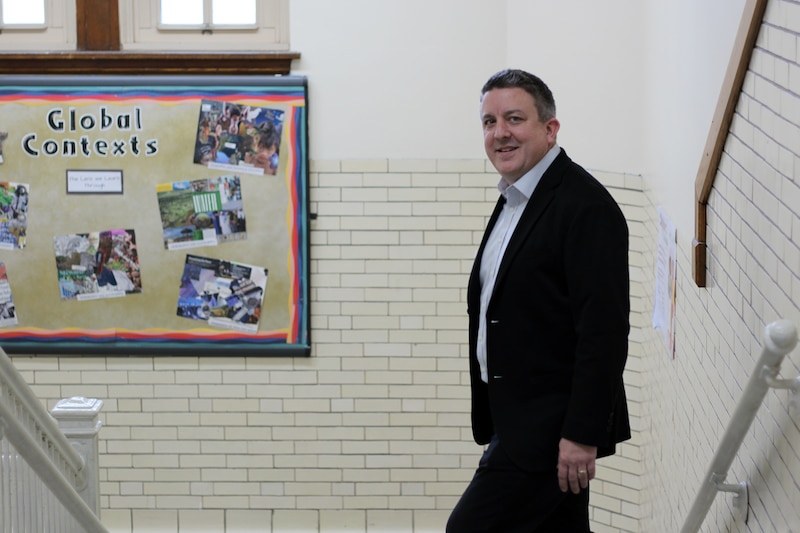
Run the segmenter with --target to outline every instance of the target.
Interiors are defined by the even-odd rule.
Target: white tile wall
[[[642,399],[644,430],[641,488],[642,531],[679,531],[724,431],[761,352],[763,328],[772,321],[785,317],[800,326],[800,250],[797,243],[800,227],[800,104],[800,55],[800,4],[791,0],[770,0],[708,206],[708,288],[697,288],[692,279],[691,250],[680,247],[678,279],[676,357],[671,361],[652,334],[643,329],[644,362]],[[734,516],[731,494],[718,493],[701,531],[800,532],[800,430],[800,420],[789,411],[787,390],[770,390],[739,450],[726,481],[749,483],[750,509],[747,525]],[[791,379],[798,375],[800,359],[795,350],[784,362],[780,376]],[[654,209],[649,206],[645,258],[652,258]],[[687,242],[689,237],[680,235],[679,241]],[[643,271],[652,277],[650,266]]]
[[[311,224],[311,290],[312,352],[311,358],[179,357],[14,357],[39,395],[51,405],[62,397],[78,395],[102,398],[104,426],[100,434],[102,518],[114,532],[227,532],[266,531],[439,532],[475,469],[482,449],[473,443],[469,423],[465,287],[474,254],[495,200],[497,178],[484,161],[373,160],[365,161],[312,161],[310,207],[318,216]],[[595,532],[638,531],[642,436],[637,435],[615,458],[602,460],[591,498]],[[628,216],[640,217],[645,199],[641,177],[604,173],[598,175],[620,202]],[[644,351],[633,333],[628,383],[634,427],[641,428],[640,358]],[[634,291],[637,302],[647,290],[639,286],[644,221],[631,220]],[[642,303],[634,302],[634,324],[647,325]]]

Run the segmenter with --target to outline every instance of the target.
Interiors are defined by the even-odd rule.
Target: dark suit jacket
[[[488,444],[494,432],[515,464],[526,470],[546,470],[556,468],[560,438],[598,447],[598,457],[614,454],[616,444],[631,437],[622,375],[627,356],[629,317],[628,230],[624,215],[606,189],[562,150],[540,181],[524,211],[502,259],[487,313],[487,349],[489,384],[481,381],[476,349],[480,303],[480,260],[488,237],[503,206],[502,196],[495,208],[481,243],[468,285],[469,342],[473,434],[477,444]]]

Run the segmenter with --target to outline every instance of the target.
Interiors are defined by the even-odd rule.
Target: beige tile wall
[[[102,519],[116,532],[274,532],[295,531],[442,532],[447,516],[472,474],[482,449],[473,443],[469,426],[465,287],[472,260],[496,196],[496,176],[482,160],[373,160],[365,161],[313,161],[311,179],[311,211],[317,214],[310,232],[312,358],[177,357],[14,357],[15,363],[50,407],[59,398],[78,395],[104,399],[104,426],[100,434]],[[602,461],[591,497],[595,532],[639,531],[640,448],[643,438],[638,434],[621,448],[619,456]],[[648,289],[641,286],[647,235],[641,177],[610,173],[597,173],[622,205],[631,225],[634,325],[648,327],[648,311],[641,302]],[[634,328],[627,379],[635,430],[641,426],[642,336]]]

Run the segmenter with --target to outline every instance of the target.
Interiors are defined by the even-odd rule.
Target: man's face
[[[560,125],[556,118],[552,118],[542,123],[539,118],[533,97],[522,88],[502,88],[488,91],[483,97],[481,103],[481,117],[484,134],[484,143],[487,156],[500,174],[509,184],[513,183],[537,164],[554,144]]]

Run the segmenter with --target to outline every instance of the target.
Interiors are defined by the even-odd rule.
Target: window
[[[257,8],[255,0],[228,0],[224,2],[217,0],[160,0],[160,27],[168,29],[178,29],[182,26],[188,29],[197,28],[203,29],[218,28],[228,29],[241,28],[253,28],[256,24],[256,16]]]
[[[74,50],[76,46],[76,19],[75,0],[0,0],[0,50],[29,51],[56,50]]]
[[[120,37],[122,50],[202,50],[209,51],[232,50],[272,51],[289,49],[288,30],[288,0],[120,0]]]
[[[252,51],[259,52],[289,50],[288,21],[289,0],[118,0],[120,46],[122,50],[133,51],[173,50],[178,51]],[[0,51],[54,51],[75,50],[78,46],[76,0],[0,0]]]
[[[44,0],[3,0],[0,3],[0,19],[5,28],[34,27],[43,27],[45,23],[45,17]]]
[[[292,61],[300,58],[300,54],[289,50],[289,0],[0,0],[0,74],[188,74],[285,75],[290,73]]]

